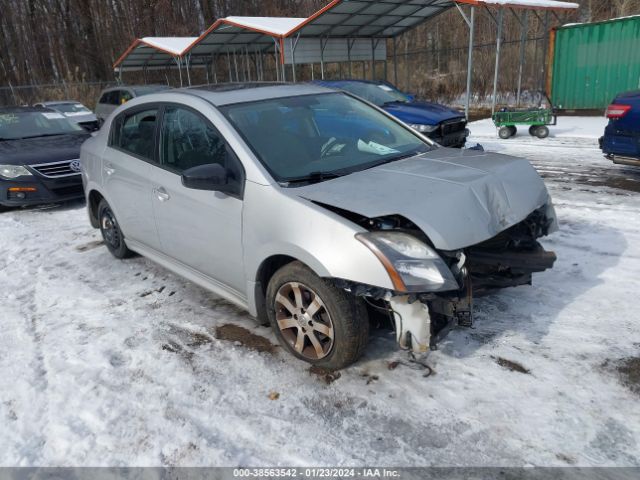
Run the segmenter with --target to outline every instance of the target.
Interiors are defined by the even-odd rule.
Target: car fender
[[[245,272],[249,287],[257,281],[260,268],[264,261],[276,255],[282,255],[294,258],[304,263],[318,275],[325,278],[336,278],[393,290],[393,285],[389,276],[381,262],[365,245],[355,238],[356,234],[365,230],[352,222],[312,202],[287,193],[284,189],[247,182],[245,193],[245,206],[243,212],[243,237]],[[249,298],[254,293],[249,289]]]

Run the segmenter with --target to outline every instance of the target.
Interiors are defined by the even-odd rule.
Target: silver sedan
[[[501,288],[531,283],[532,274],[552,267],[556,256],[544,250],[537,240],[558,228],[555,213],[545,185],[527,160],[497,154],[442,148],[371,104],[353,96],[310,85],[238,84],[169,91],[135,99],[115,110],[98,134],[83,145],[81,157],[90,221],[95,228],[100,228],[108,249],[119,259],[136,252],[237,304],[261,320],[270,322],[281,344],[298,358],[325,368],[338,369],[356,361],[366,347],[371,316],[390,322],[402,348],[425,353],[454,326],[472,326],[472,297]]]

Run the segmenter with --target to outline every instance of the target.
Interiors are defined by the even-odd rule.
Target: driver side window
[[[239,188],[242,177],[242,168],[238,160],[227,145],[222,136],[212,124],[201,116],[188,109],[179,107],[168,106],[164,112],[160,144],[161,165],[178,174],[197,166],[212,164],[220,164],[228,171],[230,184],[236,184]]]

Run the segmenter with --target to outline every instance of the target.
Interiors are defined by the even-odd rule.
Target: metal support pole
[[[230,83],[233,82],[232,73],[231,62],[230,57],[230,53],[227,49],[227,62],[229,81]]]
[[[497,93],[498,81],[500,58],[502,40],[504,13],[504,9],[500,7],[498,14],[498,28],[497,33],[496,56],[495,66],[494,81],[493,89],[492,108],[492,114],[495,113],[495,109],[497,100]]]
[[[393,50],[394,72],[394,85],[398,86],[398,69],[397,48],[397,37],[393,37]]]
[[[351,56],[351,51],[353,44],[351,40],[352,39],[347,38],[348,53],[349,73],[349,79],[353,78],[352,72],[353,68]]]
[[[279,39],[279,45],[281,57],[282,80],[284,82],[288,81],[287,80],[286,71],[286,62],[285,47],[285,43],[284,39]]]
[[[405,42],[405,53],[404,57],[405,61],[405,91],[409,92],[410,90],[410,81],[409,62],[408,45],[409,43],[407,38]]]
[[[516,105],[520,107],[521,100],[522,84],[522,80],[525,61],[525,53],[526,41],[528,33],[528,11],[525,10],[523,14],[521,29],[520,51],[519,56],[519,64],[518,79],[517,94]]]
[[[324,80],[325,78],[325,69],[324,56],[324,52],[326,45],[326,43],[320,38],[321,53],[320,57],[321,73],[321,79]]]
[[[217,56],[214,54],[212,54],[212,71],[214,79],[214,83],[218,84],[217,71]]]
[[[245,82],[250,81],[249,66],[248,56],[246,46],[245,48],[242,52],[242,57],[243,63],[242,67],[243,73],[243,78]]]
[[[544,18],[544,44],[542,56],[542,62],[543,66],[542,73],[542,77],[540,83],[540,91],[545,92],[546,77],[547,71],[547,65],[549,45],[549,34],[550,36],[549,27],[549,19],[550,15],[548,10],[546,10]]]
[[[237,58],[237,54],[235,49],[233,53],[234,66],[236,82],[238,82],[240,81],[238,65]]]
[[[191,86],[190,69],[190,55],[187,55],[185,58],[185,63],[187,75],[188,83],[189,86]]]
[[[371,40],[371,55],[372,53],[371,60],[371,80],[375,80],[375,53],[376,45],[373,37]]]
[[[290,44],[292,59],[292,77],[294,84],[296,81],[296,71],[295,50],[295,44],[293,38],[290,38]]]
[[[313,81],[315,80],[314,65],[313,63],[310,64],[311,70],[311,80]]]
[[[278,43],[276,39],[274,37],[274,65],[276,73],[276,81],[280,81],[280,70],[279,66],[278,47]]]
[[[180,57],[174,57],[174,59],[178,67],[179,75],[180,87],[183,87],[182,70],[181,65],[181,61]]]
[[[465,111],[465,115],[468,122],[470,115],[470,107],[473,72],[473,52],[474,48],[475,26],[475,7],[471,6],[470,8],[469,33],[468,62],[468,66],[466,90]]]

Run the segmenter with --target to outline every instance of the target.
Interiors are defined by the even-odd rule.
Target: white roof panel
[[[247,27],[248,28],[279,36],[285,35],[289,32],[294,29],[307,20],[306,18],[272,17],[253,17],[232,16],[224,18],[227,22]]]
[[[573,2],[569,2],[552,0],[455,0],[459,3],[480,4],[484,4],[488,6],[516,7],[534,9],[555,9],[562,10],[575,9],[579,8],[579,4]]]
[[[199,38],[197,37],[145,37],[140,40],[150,46],[163,51],[177,55],[182,55],[187,48],[195,41]]]

